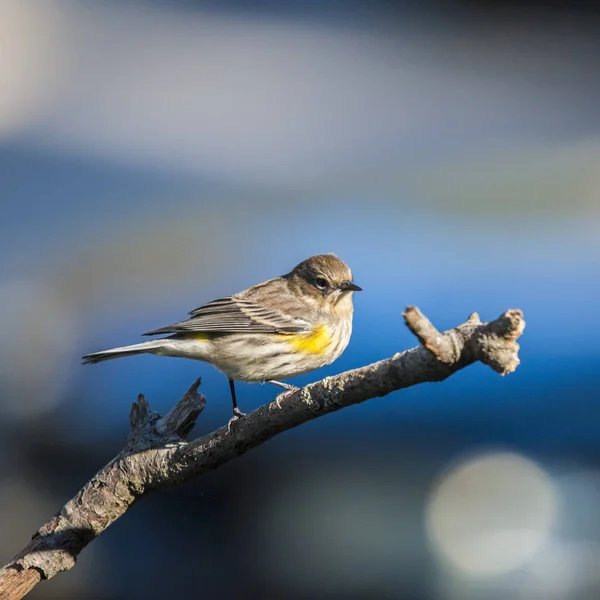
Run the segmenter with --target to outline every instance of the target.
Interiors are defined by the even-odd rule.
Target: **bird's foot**
[[[282,388],[287,391],[294,391],[300,388],[291,384],[289,384],[281,382],[274,380],[269,380],[268,383],[272,384],[281,388]]]
[[[290,393],[295,391],[299,389],[298,387],[293,385],[273,380],[271,380],[267,382],[284,389],[285,392],[278,395],[275,400],[275,404],[277,408],[281,409],[281,403],[282,397],[286,396],[285,391]]]
[[[246,414],[241,411],[236,407],[234,410],[233,415],[229,421],[228,420],[227,430],[228,428],[228,433],[231,433],[231,428],[233,424],[242,418],[246,416]]]

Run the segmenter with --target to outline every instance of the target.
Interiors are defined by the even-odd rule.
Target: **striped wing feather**
[[[142,335],[154,335],[172,333],[288,333],[300,332],[309,330],[309,324],[305,321],[287,316],[275,309],[271,309],[241,298],[227,297],[213,301],[190,312],[191,318],[144,334]]]

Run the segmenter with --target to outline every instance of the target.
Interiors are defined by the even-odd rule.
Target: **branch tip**
[[[137,401],[132,404],[130,412],[130,425],[132,431],[138,429],[147,418],[150,412],[150,407],[148,402],[145,398],[143,394],[139,393],[138,396]]]
[[[519,309],[510,309],[503,314],[503,317],[508,320],[507,332],[510,336],[511,339],[515,340],[523,334],[526,324],[526,323],[523,317],[523,312]]]
[[[510,309],[495,320],[488,323],[481,322],[479,314],[475,312],[470,315],[464,324],[454,329],[440,333],[416,306],[408,306],[403,314],[408,328],[419,340],[422,345],[440,362],[450,366],[460,362],[479,360],[503,375],[514,371],[519,364],[517,339],[522,335],[525,325],[522,311],[518,309]]]
[[[198,378],[192,385],[177,404],[162,418],[157,422],[156,427],[157,432],[161,435],[168,436],[172,436],[185,439],[189,435],[206,404],[206,398],[198,392],[199,387],[201,383],[201,378]]]
[[[452,364],[456,361],[458,357],[454,347],[449,338],[444,334],[440,333],[426,316],[415,306],[408,306],[406,310],[403,314],[407,326],[412,333],[417,337],[424,348],[425,348],[439,361],[446,364]]]

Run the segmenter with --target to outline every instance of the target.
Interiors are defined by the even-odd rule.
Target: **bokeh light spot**
[[[431,493],[427,507],[426,520],[427,534],[436,555],[446,564],[468,576],[488,576],[497,575],[520,567],[542,547],[554,523],[557,503],[555,489],[548,476],[534,462],[517,454],[501,452],[471,457],[450,468],[442,477]]]

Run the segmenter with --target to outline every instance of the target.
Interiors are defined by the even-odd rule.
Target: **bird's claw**
[[[270,383],[283,389],[287,391],[294,391],[300,388],[291,384],[286,383],[273,380],[271,380],[267,382]]]
[[[233,416],[231,418],[228,422],[227,429],[228,429],[228,433],[231,433],[231,426],[236,422],[247,415],[238,409],[235,409],[234,412]]]

